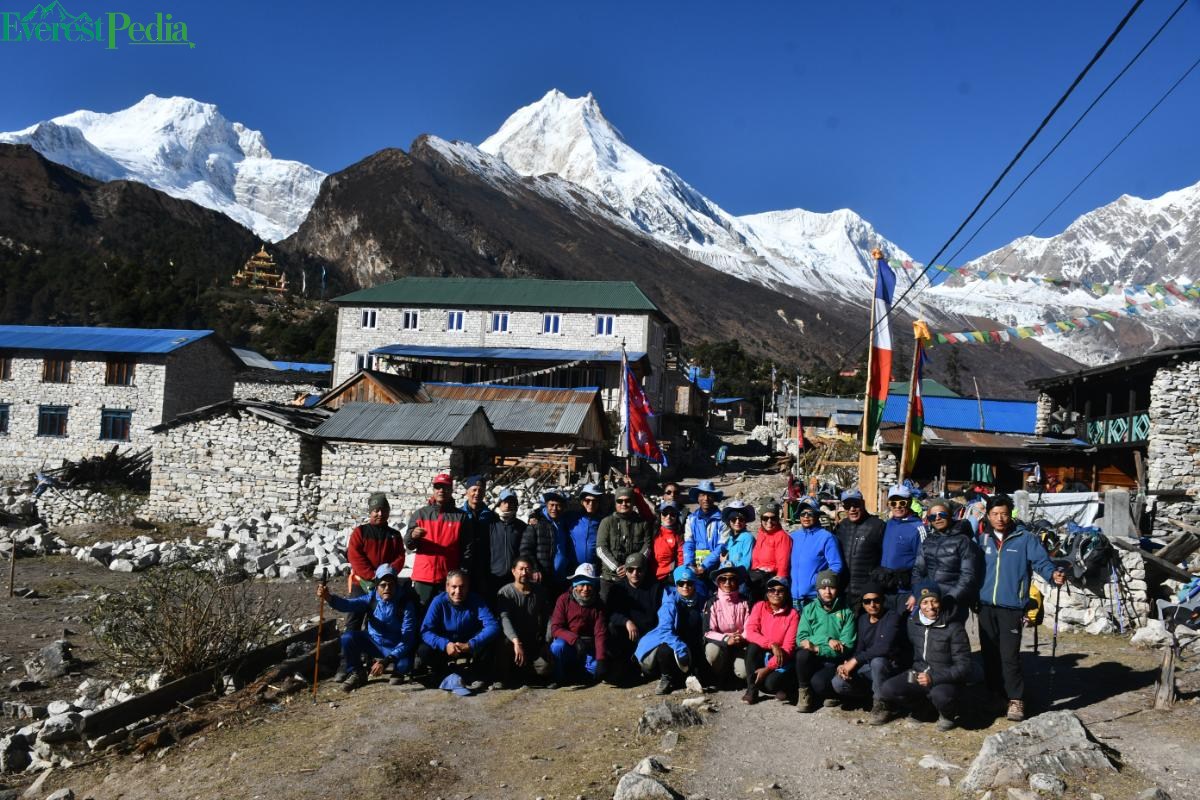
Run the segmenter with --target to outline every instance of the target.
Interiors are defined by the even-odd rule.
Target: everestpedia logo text
[[[188,39],[187,23],[174,20],[171,13],[156,12],[152,20],[136,21],[128,14],[121,12],[104,12],[94,19],[85,12],[77,16],[68,13],[57,0],[53,0],[49,5],[38,4],[27,13],[0,11],[0,43],[21,42],[61,42],[102,44],[107,49],[116,49],[120,44],[141,45],[180,45],[194,48],[195,44]]]

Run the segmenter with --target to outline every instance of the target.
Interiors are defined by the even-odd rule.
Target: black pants
[[[831,683],[840,660],[823,656],[806,649],[797,648],[794,658],[797,685],[801,688],[811,688],[819,694],[827,694],[832,697]]]
[[[348,612],[345,618],[343,631],[358,631],[362,629],[365,618],[365,612],[359,611],[357,612]],[[366,594],[363,590],[359,581],[354,579],[350,589],[349,596],[351,598],[361,597]]]
[[[1023,612],[1019,609],[1013,609],[983,604],[979,607],[978,622],[981,652],[983,659],[986,683],[988,690],[996,694],[1004,693],[1008,699],[1024,699],[1024,685],[1020,657]]]
[[[459,665],[462,677],[469,680],[487,680],[491,678],[495,660],[494,642],[490,642],[468,656],[457,659],[452,663]],[[429,669],[436,678],[440,678],[450,670],[452,664],[444,650],[433,648],[421,641],[416,652],[416,669]]]
[[[910,680],[911,670],[906,670],[900,674],[886,680],[881,687],[881,700],[890,703],[908,702],[921,697],[927,697],[940,714],[951,717],[957,712],[957,703],[961,688],[959,684],[945,683],[927,687],[922,686],[914,680]]]
[[[753,689],[756,685],[756,671],[763,666],[766,656],[770,656],[770,651],[752,642],[748,642],[746,651],[747,689]],[[772,695],[780,691],[790,691],[794,683],[792,670],[782,670],[777,667],[767,674],[758,688]]]

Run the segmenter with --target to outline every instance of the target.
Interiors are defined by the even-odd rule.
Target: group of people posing
[[[379,675],[401,684],[413,677],[466,695],[496,683],[507,686],[654,680],[663,695],[687,682],[700,690],[742,684],[746,704],[771,696],[804,712],[861,700],[871,706],[870,723],[884,724],[903,710],[933,705],[939,729],[953,728],[971,668],[971,648],[963,622],[975,610],[987,688],[1010,720],[1024,719],[1024,690],[1019,651],[1033,572],[1059,584],[1064,578],[1035,537],[1013,518],[1011,498],[992,496],[979,523],[957,518],[948,502],[916,503],[906,485],[891,487],[886,520],[867,513],[861,492],[847,489],[840,497],[844,518],[827,531],[816,500],[800,498],[794,531],[785,529],[778,504],[766,503],[757,510],[740,499],[729,502],[709,480],[684,493],[679,484],[667,483],[655,507],[634,487],[618,487],[606,514],[607,493],[590,484],[580,491],[576,511],[562,492],[548,492],[528,519],[518,519],[516,494],[506,489],[489,509],[483,478],[467,478],[463,505],[455,505],[452,477],[437,476],[429,503],[411,514],[404,537],[388,525],[390,509],[383,493],[370,496],[368,522],[353,529],[346,551],[352,569],[345,598],[320,585],[317,593],[347,617],[339,675],[347,692]],[[411,579],[398,578],[411,557]]]

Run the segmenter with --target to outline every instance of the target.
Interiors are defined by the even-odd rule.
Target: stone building
[[[150,495],[141,513],[152,519],[206,523],[232,516],[245,516],[264,510],[301,519],[313,519],[320,501],[321,443],[314,430],[331,415],[327,412],[248,400],[227,400],[179,416],[153,429],[153,467]]]
[[[667,364],[676,360],[679,342],[678,329],[633,282],[409,277],[335,298],[339,311],[333,381],[335,386],[362,369],[382,369],[425,381],[473,383],[505,381],[520,385],[551,388],[599,387],[606,410],[618,405],[622,342],[655,410],[667,408]]]
[[[1192,342],[1102,366],[1028,382],[1040,392],[1036,425],[1038,434],[1058,438],[1095,454],[1089,467],[1073,478],[1079,481],[1095,483],[1094,490],[1120,485],[1146,497],[1145,507],[1152,521],[1147,532],[1157,535],[1172,534],[1181,530],[1167,519],[1200,526],[1200,382],[1200,342]]]
[[[241,363],[211,331],[31,326],[0,326],[0,475],[10,477],[110,450],[115,446],[138,449],[151,446],[151,428],[187,411],[232,397],[234,374]]]
[[[235,347],[231,349],[243,364],[235,377],[233,397],[294,405],[315,405],[316,399],[329,389],[328,381],[331,371],[330,365],[280,361],[273,361],[252,350]]]
[[[395,512],[406,515],[428,501],[434,476],[447,472],[460,478],[485,468],[497,444],[496,433],[478,401],[443,401],[435,403],[389,404],[347,403],[315,431],[323,441],[321,487],[320,520],[334,522],[365,509],[370,493],[385,490]]]

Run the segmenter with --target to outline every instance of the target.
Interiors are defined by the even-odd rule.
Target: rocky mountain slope
[[[261,133],[225,119],[215,105],[181,97],[162,98],[150,95],[129,108],[108,114],[80,110],[13,132],[0,134],[0,142],[29,145],[50,160],[102,181],[123,180],[135,181],[220,212],[249,228],[266,241],[277,241],[294,232],[307,213],[325,174],[302,163],[273,158]]]

